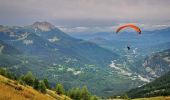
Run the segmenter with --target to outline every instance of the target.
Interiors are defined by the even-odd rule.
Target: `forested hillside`
[[[170,95],[170,72],[169,72],[164,75],[158,78],[152,82],[138,88],[134,89],[131,90],[127,92],[127,95],[132,98],[137,98],[146,97],[161,96],[166,96]]]

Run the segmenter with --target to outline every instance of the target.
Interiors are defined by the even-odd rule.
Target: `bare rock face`
[[[50,31],[50,30],[55,28],[55,26],[48,22],[36,22],[30,26],[32,27],[32,28],[41,30],[42,31]]]

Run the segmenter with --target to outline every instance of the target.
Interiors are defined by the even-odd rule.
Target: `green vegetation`
[[[56,89],[55,87],[56,93],[61,95],[62,93],[63,95],[65,91],[62,84],[56,84]]]
[[[47,79],[44,79],[43,81],[45,84],[46,88],[51,89],[51,85],[50,87],[49,83]]]
[[[86,86],[83,86],[81,95],[82,95],[83,100],[89,100],[90,96],[90,94]]]
[[[143,86],[135,89],[133,89],[127,92],[127,95],[132,98],[140,98],[147,97],[162,96],[166,96],[170,95],[170,72],[167,73],[154,81]]]
[[[94,95],[91,95],[86,86],[81,87],[83,88],[75,88],[71,89],[67,92],[67,96],[68,96],[73,99],[76,100],[98,100],[98,97]]]
[[[46,87],[44,81],[40,81],[39,84],[39,91],[43,93],[46,93]]]
[[[28,71],[30,72],[27,72],[27,74],[21,77],[21,81],[22,80],[28,85],[33,86],[34,84],[35,77],[33,76],[32,72]]]
[[[33,88],[37,90],[39,89],[39,84],[40,84],[38,79],[36,79],[34,80],[34,84]]]

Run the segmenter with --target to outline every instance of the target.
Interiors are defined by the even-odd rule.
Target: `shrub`
[[[63,85],[61,84],[56,84],[56,86],[55,90],[57,94],[64,94],[65,91]]]

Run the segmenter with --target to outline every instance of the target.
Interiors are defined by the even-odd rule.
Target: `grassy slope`
[[[47,90],[47,93],[45,94],[43,94],[33,89],[32,87],[28,86],[24,86],[19,84],[15,81],[9,79],[0,75],[0,100],[29,100],[27,99],[32,100],[57,100],[55,99],[60,100],[72,100],[64,95],[60,96],[55,93],[55,92],[51,90]]]
[[[159,96],[158,97],[154,97],[146,98],[142,98],[130,99],[128,100],[170,100],[170,95],[169,97]],[[125,99],[107,99],[110,100],[127,100]]]
[[[170,97],[166,97],[160,96],[159,97],[155,97],[147,98],[142,98],[132,99],[135,100],[170,100]]]

